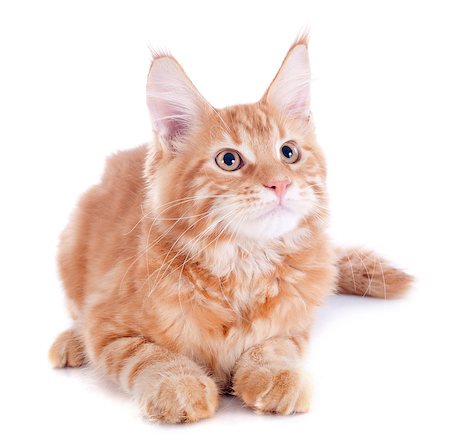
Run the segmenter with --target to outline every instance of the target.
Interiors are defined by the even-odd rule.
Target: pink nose
[[[291,183],[291,179],[286,179],[282,180],[276,180],[270,181],[266,184],[263,185],[269,189],[273,189],[278,198],[281,200],[285,193],[287,188]]]

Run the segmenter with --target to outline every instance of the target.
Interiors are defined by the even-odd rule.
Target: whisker
[[[229,197],[234,198],[240,196],[236,194],[214,194],[216,195],[198,196],[194,196],[186,197],[170,201],[155,208],[151,208],[148,212],[144,214],[138,222],[126,233],[123,235],[128,235],[148,216],[155,211],[168,206],[168,207],[164,209],[156,215],[161,215],[161,213],[166,211],[171,208],[179,205],[188,203],[192,201],[200,201],[204,199],[216,198],[221,197]]]
[[[171,260],[166,266],[166,268],[162,274],[160,279],[160,274],[165,264],[170,253],[174,247],[185,233],[201,220],[208,217],[208,216],[203,217],[192,224],[180,235],[172,245],[165,257],[160,268],[158,270],[157,276],[155,280],[156,283],[149,294],[150,297],[154,290],[161,281],[165,277],[164,275],[170,267],[175,259],[181,255],[183,250],[180,250]],[[192,242],[201,236],[205,235],[206,231],[208,231],[212,228],[214,224],[220,223],[220,219],[218,222],[214,222],[211,224],[203,231],[192,240],[188,243]],[[231,212],[222,218],[225,218],[233,213],[233,211],[229,211]],[[218,211],[224,208],[219,208],[215,210]]]

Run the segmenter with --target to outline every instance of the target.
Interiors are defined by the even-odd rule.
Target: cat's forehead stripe
[[[279,124],[274,121],[266,110],[262,108],[260,104],[251,104],[249,105],[240,105],[224,110],[224,116],[227,126],[227,133],[233,142],[235,146],[240,148],[245,156],[252,162],[255,158],[255,147],[268,146],[277,141],[280,136]]]
[[[237,126],[235,124],[238,120],[237,114],[237,110],[235,108],[232,108],[225,110],[225,118],[227,126],[226,125],[226,130],[228,134],[236,145],[240,145],[242,143]]]
[[[257,107],[247,110],[242,110],[241,118],[237,123],[244,131],[250,135],[258,138],[267,139],[271,137],[273,130],[271,125],[268,125],[268,119],[266,114],[256,108]]]

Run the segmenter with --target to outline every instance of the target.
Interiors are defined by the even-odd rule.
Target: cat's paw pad
[[[216,411],[218,404],[218,390],[214,381],[210,378],[206,376],[178,375],[174,375],[163,378],[160,382],[157,391],[150,397],[144,399],[143,404],[144,414],[151,419],[167,423],[181,423],[194,422],[212,416]]]
[[[299,412],[303,413],[309,411],[311,392],[311,387],[309,375],[304,371],[296,369],[290,369],[270,370],[264,369],[262,370],[257,370],[250,374],[243,386],[235,386],[236,393],[240,396],[247,405],[254,408],[258,411],[265,413],[276,413],[285,415]]]

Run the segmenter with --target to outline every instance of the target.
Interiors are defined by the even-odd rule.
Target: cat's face
[[[154,156],[149,158],[148,171],[152,181],[151,192],[159,221],[181,236],[194,237],[239,239],[243,237],[264,240],[279,238],[307,226],[311,218],[323,219],[326,207],[325,186],[325,165],[322,153],[316,144],[309,109],[309,69],[305,42],[299,42],[292,47],[276,77],[261,101],[254,104],[233,106],[220,110],[212,108],[198,93],[174,59],[166,56],[156,59],[149,73],[148,102],[157,137]]]

